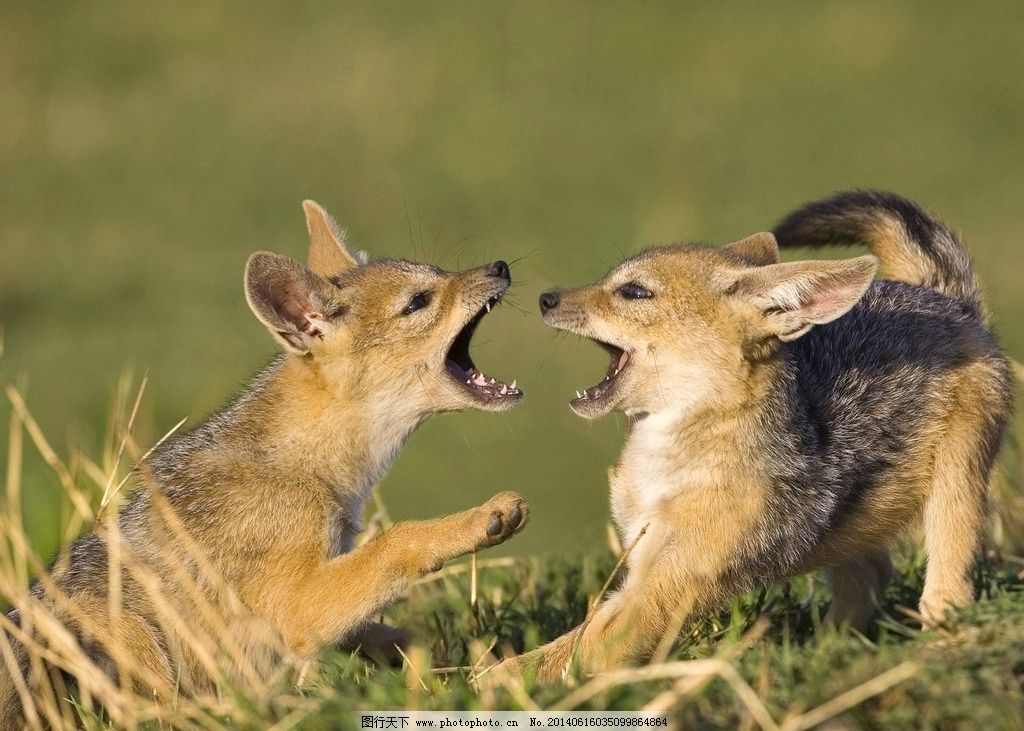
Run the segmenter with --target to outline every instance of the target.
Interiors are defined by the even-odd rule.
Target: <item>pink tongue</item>
[[[616,367],[618,370],[622,369],[628,360],[629,356],[624,350],[620,355],[617,362]]]

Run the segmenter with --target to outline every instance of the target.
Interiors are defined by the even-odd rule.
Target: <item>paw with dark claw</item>
[[[480,508],[486,516],[484,531],[485,535],[481,539],[479,547],[485,547],[500,544],[522,529],[528,520],[529,511],[528,504],[524,498],[512,492],[504,492],[495,496]]]

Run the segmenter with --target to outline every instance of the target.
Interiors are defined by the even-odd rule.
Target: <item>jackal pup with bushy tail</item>
[[[612,354],[608,376],[570,402],[574,412],[588,419],[623,410],[631,422],[619,464],[610,472],[612,513],[628,553],[625,584],[601,605],[584,626],[505,667],[539,666],[540,678],[554,679],[575,657],[586,672],[642,659],[669,647],[685,620],[755,585],[822,568],[834,595],[828,619],[864,628],[892,573],[887,547],[915,518],[923,517],[928,566],[920,612],[926,623],[939,623],[947,610],[972,601],[971,568],[981,539],[987,482],[1012,404],[1009,366],[991,334],[972,266],[954,234],[912,202],[887,193],[852,192],[808,205],[790,215],[775,229],[720,248],[682,245],[653,249],[625,261],[594,285],[543,293],[539,302],[547,324],[595,340]],[[873,254],[845,260],[780,262],[778,245],[816,245],[865,243]],[[872,281],[879,262],[890,281]]]
[[[145,696],[166,698],[179,687],[188,692],[208,691],[225,670],[218,654],[229,654],[231,672],[261,673],[276,667],[283,655],[302,661],[326,644],[387,644],[400,638],[396,629],[368,621],[385,606],[401,597],[413,582],[452,558],[503,542],[527,523],[527,501],[510,492],[500,493],[481,506],[436,520],[399,523],[357,548],[363,501],[416,427],[433,414],[473,408],[501,412],[521,401],[522,391],[481,373],[468,354],[474,329],[511,286],[509,267],[503,260],[454,274],[424,264],[395,260],[366,261],[350,252],[339,229],[323,209],[309,200],[304,204],[311,241],[307,266],[266,251],[249,257],[244,288],[251,309],[287,351],[254,379],[238,399],[191,432],[158,446],[142,467],[145,484],[126,505],[112,529],[98,530],[69,546],[26,603],[49,608],[93,663],[117,683],[135,687]],[[4,652],[8,672],[0,675],[0,727],[17,727],[23,702],[48,704],[68,667],[44,626],[27,627],[25,606],[10,614],[14,654]],[[105,687],[91,680],[94,697]]]

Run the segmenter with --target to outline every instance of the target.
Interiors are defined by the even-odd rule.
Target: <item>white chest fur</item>
[[[701,455],[691,453],[683,445],[677,416],[651,415],[633,425],[618,466],[610,478],[611,505],[613,518],[622,535],[624,545],[628,547],[645,525],[660,523],[666,516],[668,503],[687,490],[705,484],[710,478],[710,462]]]

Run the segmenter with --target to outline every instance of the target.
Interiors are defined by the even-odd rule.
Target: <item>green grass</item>
[[[817,619],[827,609],[827,598],[819,585],[802,579],[737,599],[730,609],[704,619],[683,638],[668,660],[695,660],[726,656],[777,723],[815,708],[897,669],[908,674],[890,687],[873,688],[864,702],[839,707],[837,729],[1018,729],[1024,722],[1024,665],[1020,651],[1024,638],[1024,580],[1007,564],[991,563],[977,570],[978,603],[941,630],[922,633],[900,608],[915,605],[921,582],[921,562],[910,556],[899,562],[899,575],[887,594],[878,620],[866,637],[819,628]],[[468,571],[423,584],[408,601],[388,613],[391,620],[411,628],[433,667],[467,666],[479,661],[480,648],[492,643],[518,650],[577,625],[585,616],[588,598],[598,592],[614,562],[611,556],[542,562],[521,560],[513,567],[480,570],[478,603],[470,604]],[[492,696],[477,694],[461,672],[438,673],[383,667],[345,653],[326,653],[321,672],[326,688],[311,685],[302,719],[298,728],[349,727],[357,724],[358,712],[379,709],[474,710],[523,708],[522,699],[498,688]],[[676,689],[676,698],[662,706],[681,728],[735,729],[755,726],[732,685],[720,678],[713,678],[688,692]],[[578,710],[639,710],[673,687],[674,680],[623,683],[576,706]],[[524,689],[531,702],[542,708],[557,705],[571,692],[568,687],[537,687],[528,682]],[[284,718],[296,707],[293,699],[260,711],[270,718]]]
[[[623,670],[621,680],[589,693],[601,681],[574,677],[557,686],[535,686],[529,678],[517,693],[501,687],[479,693],[467,680],[467,666],[479,664],[487,647],[521,650],[580,623],[614,563],[612,555],[541,562],[519,559],[512,566],[479,569],[477,600],[470,601],[468,566],[458,566],[420,584],[410,599],[388,613],[388,619],[414,631],[413,665],[386,666],[349,653],[326,652],[301,688],[282,686],[279,693],[262,702],[227,693],[231,714],[208,713],[201,727],[222,723],[229,728],[278,723],[277,728],[357,728],[360,712],[379,710],[522,710],[553,708],[580,710],[652,710],[669,715],[675,728],[725,729],[758,728],[763,717],[783,728],[876,729],[1019,729],[1024,723],[1024,573],[1006,563],[991,560],[976,570],[977,603],[935,631],[921,632],[903,609],[914,604],[921,588],[922,563],[918,554],[907,551],[897,563],[898,573],[867,636],[820,627],[828,600],[819,583],[802,578],[738,598],[729,608],[700,620],[683,636],[662,667],[674,670],[676,661],[724,660],[736,674],[698,673],[688,687],[677,685],[682,675],[644,681]],[[105,725],[104,719],[82,710],[86,725]],[[738,691],[741,686],[755,697],[744,701]]]
[[[226,686],[219,702],[181,707],[184,715],[168,721],[174,728],[244,728],[277,724],[276,728],[355,728],[360,711],[400,709],[443,710],[545,709],[606,710],[652,710],[669,714],[677,728],[742,728],[953,729],[962,728],[1017,729],[1024,719],[1024,559],[1010,552],[1019,535],[1020,493],[1001,475],[995,485],[999,501],[993,513],[987,554],[974,571],[977,602],[934,631],[920,632],[913,610],[920,596],[925,560],[913,535],[897,554],[896,575],[866,636],[821,626],[829,599],[820,579],[808,575],[740,596],[719,611],[694,620],[663,663],[593,679],[573,676],[554,686],[514,685],[479,691],[472,682],[473,674],[497,657],[532,649],[580,624],[611,578],[617,562],[611,549],[598,546],[570,557],[496,558],[490,550],[474,562],[454,563],[416,583],[408,598],[387,611],[387,621],[411,630],[414,642],[400,666],[377,663],[357,655],[329,650],[299,676],[290,675],[269,693]],[[134,399],[126,381],[115,400],[111,439],[96,467],[78,456],[79,470],[56,467],[81,502],[97,503],[109,470],[120,475],[114,455]],[[27,415],[22,414],[26,430],[14,429],[9,454],[23,454],[21,439],[39,453],[47,450]],[[5,540],[0,565],[4,588],[18,585],[19,542],[15,531],[13,563]],[[108,720],[79,706],[85,727],[108,727]],[[374,514],[386,524],[388,509],[377,497]],[[22,487],[17,466],[8,475],[8,484]],[[135,459],[140,445],[129,444],[127,463]],[[4,513],[4,526],[16,526],[16,514]],[[1020,456],[1013,441],[1007,457]]]

